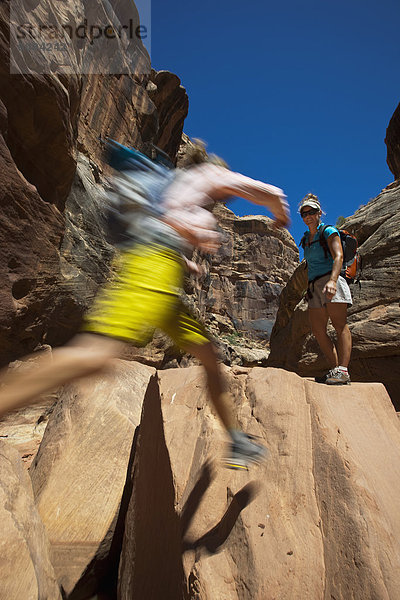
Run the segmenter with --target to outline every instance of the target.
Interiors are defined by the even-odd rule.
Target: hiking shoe
[[[315,382],[325,384],[328,378],[331,376],[335,369],[332,369],[328,371],[328,372],[321,376],[313,378]]]
[[[331,370],[325,382],[328,385],[346,385],[351,383],[349,375],[341,370],[337,367],[336,368]]]
[[[227,468],[238,470],[248,470],[249,465],[259,463],[266,457],[268,450],[262,445],[255,441],[255,437],[240,431],[235,431],[232,436],[233,440],[231,444],[230,443],[229,455],[225,460],[225,464]]]

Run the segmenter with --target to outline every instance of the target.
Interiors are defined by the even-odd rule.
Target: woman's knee
[[[345,327],[346,327],[347,323],[347,304],[341,303],[330,303],[328,310],[329,317],[333,326],[337,333],[342,332]]]
[[[209,342],[200,345],[192,344],[186,347],[184,350],[196,357],[202,364],[206,370],[218,370],[218,362],[216,350],[214,346],[211,342]]]
[[[326,331],[328,320],[328,315],[326,309],[323,308],[319,309],[309,309],[308,312],[310,326],[313,334],[315,335],[319,333],[324,334]]]
[[[331,322],[333,327],[338,335],[341,335],[343,332],[347,327],[347,317],[344,315],[337,316],[331,317]]]
[[[326,326],[324,327],[318,327],[312,328],[312,333],[317,340],[322,339],[329,337],[327,331]]]
[[[323,319],[310,319],[310,323],[312,334],[316,337],[324,336],[327,335],[327,320]]]

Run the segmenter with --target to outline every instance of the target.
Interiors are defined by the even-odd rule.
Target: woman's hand
[[[200,265],[190,260],[185,256],[183,254],[183,259],[186,267],[189,273],[190,274],[195,276],[195,278],[199,278],[202,277],[207,274],[207,270],[204,265]]]
[[[327,299],[327,300],[331,300],[334,296],[336,293],[336,281],[332,279],[330,279],[325,285],[323,289],[323,294],[325,294]]]

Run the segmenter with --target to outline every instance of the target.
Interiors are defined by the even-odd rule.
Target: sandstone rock
[[[193,283],[192,297],[199,309],[201,317],[206,320],[209,315],[219,315],[230,320],[233,330],[245,333],[245,337],[250,338],[258,336],[264,340],[269,337],[276,315],[280,293],[298,263],[298,251],[293,239],[286,230],[277,230],[273,228],[271,218],[260,216],[237,217],[223,205],[216,205],[214,210],[223,236],[223,243],[218,253],[206,263],[209,273],[205,279]]]
[[[75,172],[75,132],[77,121],[79,79],[72,75],[63,82],[53,74],[33,76],[30,72],[10,75],[9,50],[9,3],[3,2],[0,8],[0,112],[0,178],[1,232],[0,243],[1,267],[0,276],[2,295],[0,322],[0,360],[3,364],[34,349],[43,339],[48,321],[57,303],[55,299],[60,270],[59,263],[59,251],[64,225],[61,213]],[[14,19],[24,24],[26,11],[22,3],[17,0],[12,6]],[[49,3],[44,1],[38,11],[50,9]]]
[[[105,376],[101,376],[66,387],[50,419],[38,454],[31,468],[32,483],[39,512],[47,530],[52,550],[54,568],[59,582],[65,592],[73,598],[86,598],[96,591],[100,580],[104,586],[113,560],[118,560],[118,542],[114,536],[115,530],[120,527],[119,512],[134,435],[140,419],[141,404],[149,379],[154,371],[149,367],[117,360],[114,371]]]
[[[208,403],[203,370],[198,367],[160,371],[116,360],[116,373],[65,390],[52,416],[32,472],[39,510],[49,533],[55,569],[69,598],[115,597],[113,573],[118,561],[126,508],[125,530],[119,567],[119,599],[192,599],[265,600],[276,598],[321,598],[387,600],[400,595],[400,519],[396,505],[400,489],[400,423],[382,384],[360,384],[338,388],[320,385],[281,370],[270,368],[223,368],[241,427],[264,440],[270,450],[270,460],[247,473],[225,470],[220,463],[225,453],[226,436]],[[140,430],[131,449],[133,433],[140,417]],[[121,502],[127,468],[128,474]]]
[[[284,368],[302,374],[300,364],[303,357],[305,340],[310,340],[310,326],[307,312],[308,304],[303,298],[307,285],[307,275],[306,264],[304,260],[297,268],[283,290],[280,297],[276,320],[271,334],[270,343],[271,350],[268,361],[268,366]],[[320,369],[324,366],[323,358],[320,358],[318,363],[312,367]],[[319,360],[316,355],[315,361]]]
[[[61,600],[61,595],[50,560],[50,548],[46,534],[35,505],[30,480],[28,475],[23,467],[19,454],[8,442],[0,441],[0,469],[1,473],[0,488],[0,557],[0,597],[5,600],[36,600],[40,599]]]
[[[185,354],[177,348],[169,337],[160,331],[156,331],[151,342],[144,347],[136,347],[130,344],[126,345],[122,352],[121,357],[126,360],[133,360],[146,365],[159,369],[167,368],[167,365],[174,361],[181,362]]]
[[[28,469],[36,455],[43,437],[55,401],[54,397],[49,396],[42,402],[31,407],[27,407],[8,415],[0,421],[0,439],[5,440],[9,446],[15,448],[18,452],[22,460],[23,465]]]
[[[400,178],[400,104],[399,104],[392,117],[387,128],[385,142],[387,146],[387,163],[396,180]]]
[[[400,353],[398,341],[400,333],[399,278],[400,268],[400,186],[388,186],[382,193],[347,219],[342,227],[356,235],[362,260],[360,284],[352,284],[353,305],[349,311],[348,323],[353,337],[353,347],[350,371],[352,379],[356,381],[379,381],[384,383],[395,405],[400,406],[398,375],[400,367]],[[282,296],[274,333],[271,339],[271,354],[268,364],[294,370],[302,375],[314,375],[323,371],[327,366],[310,331],[305,303],[300,301],[304,279],[300,271],[292,278]]]
[[[25,468],[29,468],[36,455],[44,433],[48,420],[58,396],[56,391],[41,398],[40,403],[20,409],[14,411],[3,417],[0,421],[0,438],[7,441],[8,446],[15,448],[19,453]],[[36,362],[38,357],[44,352],[51,353],[51,347],[42,347],[40,352],[35,353],[24,361],[15,361],[8,366],[7,372],[16,372],[21,375],[36,368]]]
[[[133,492],[127,515],[125,535],[120,566],[119,596],[122,600],[142,598],[252,599],[333,597],[344,600],[349,597],[387,600],[400,594],[400,523],[396,503],[400,487],[400,424],[383,386],[376,384],[355,384],[347,388],[331,388],[313,383],[281,370],[256,368],[233,373],[226,371],[230,389],[234,395],[240,421],[246,430],[265,439],[272,453],[268,462],[252,470],[250,483],[247,474],[228,471],[206,462],[210,457],[218,463],[224,452],[225,436],[215,416],[207,405],[202,370],[195,368],[159,372],[160,392],[154,379],[150,386],[144,402],[141,426],[133,468]]]
[[[6,135],[7,119],[7,112],[4,105],[0,104],[3,117],[2,121],[3,129],[0,133],[0,203],[1,209],[0,222],[0,263],[1,299],[0,322],[0,362],[5,363],[34,349],[41,340],[44,332],[46,319],[53,310],[55,289],[59,272],[59,256],[58,251],[63,230],[63,220],[57,208],[45,202],[18,169],[1,134]],[[41,320],[37,315],[43,315]]]
[[[18,60],[12,64],[19,72],[10,76],[9,47],[10,43],[9,20],[10,4],[2,1],[0,8],[0,171],[1,193],[0,280],[2,292],[0,323],[0,363],[4,364],[33,350],[39,344],[61,345],[78,330],[82,314],[92,300],[97,288],[108,275],[111,250],[105,242],[100,215],[102,170],[102,145],[100,139],[108,135],[145,149],[155,140],[168,146],[169,125],[174,122],[172,147],[176,145],[187,109],[187,98],[176,77],[165,72],[157,79],[160,90],[154,89],[156,103],[162,114],[161,118],[147,90],[151,68],[149,56],[141,44],[132,47],[130,42],[116,53],[123,65],[123,75],[97,75],[89,40],[65,40],[65,59],[72,68],[68,76],[50,71],[44,75],[35,74],[35,52],[28,58],[16,53]],[[99,15],[106,16],[111,4],[102,0],[86,3],[79,0],[67,6],[51,0],[31,2],[16,0],[11,5],[14,21],[39,26],[45,24],[76,26]],[[112,3],[119,24],[127,17],[139,24],[138,10],[131,2]],[[81,152],[76,173],[78,148]],[[59,59],[56,71],[64,62]]]
[[[53,346],[65,343],[80,327],[83,315],[92,303],[100,285],[104,284],[111,275],[111,263],[115,250],[106,240],[106,226],[104,218],[105,195],[103,186],[96,182],[91,162],[80,153],[75,178],[65,206],[65,231],[60,249],[60,275],[57,290],[57,306],[55,313],[47,326],[46,341]]]
[[[344,598],[396,598],[400,593],[399,560],[399,539],[400,518],[396,508],[400,479],[399,457],[400,447],[400,425],[390,401],[381,384],[353,384],[342,393],[311,382],[306,382],[306,393],[311,412],[314,455],[314,476],[324,544],[325,580],[325,597]]]
[[[186,444],[191,451],[190,458],[185,465],[177,447],[179,443],[176,428],[180,426],[178,393],[173,405],[174,413],[170,417],[171,406],[165,402],[165,427],[173,474],[176,481],[176,493],[184,523],[184,551],[183,560],[187,585],[193,598],[232,598],[321,597],[323,566],[320,561],[321,540],[319,535],[317,505],[309,487],[312,480],[310,431],[306,433],[309,417],[307,405],[297,401],[302,389],[302,381],[289,375],[284,385],[281,371],[253,369],[249,375],[244,374],[234,377],[227,372],[229,388],[234,395],[240,422],[247,432],[267,438],[274,459],[268,463],[252,471],[250,479],[246,474],[227,471],[217,464],[215,476],[207,488],[203,483],[203,496],[193,491],[200,475],[199,469],[207,456],[220,458],[225,449],[221,442],[225,436],[215,436],[215,418],[210,415],[208,409],[198,411],[199,401],[193,407],[200,416],[204,413],[202,429],[197,433],[192,428],[187,432],[188,416],[181,421],[186,424]],[[162,373],[161,385],[164,402],[170,398],[173,390],[172,373]],[[179,389],[180,401],[187,404],[188,388],[198,385],[193,379],[185,389]],[[284,477],[292,470],[300,469],[302,475],[292,479]],[[303,432],[303,445],[298,446],[298,428]],[[280,420],[285,419],[284,437]],[[255,381],[259,381],[259,389],[255,389]],[[308,568],[303,570],[301,564],[308,564]]]
[[[150,84],[147,88],[147,92],[154,103],[156,107],[158,116],[158,131],[155,140],[155,144],[169,154],[172,160],[174,161],[181,142],[184,121],[188,113],[189,103],[188,97],[185,88],[181,85],[181,81],[176,75],[166,71],[156,71],[152,70]]]
[[[148,77],[143,75],[136,79],[125,75],[118,77],[111,75],[106,76],[92,75],[84,79],[81,101],[81,108],[78,139],[80,151],[88,155],[97,165],[101,165],[103,160],[103,150],[100,140],[109,137],[123,143],[127,143],[141,150],[145,149],[145,142],[151,142],[157,132],[157,114],[155,106],[147,93],[145,88]]]
[[[104,282],[110,271],[110,263],[113,251],[106,242],[102,214],[101,187],[95,183],[92,171],[85,157],[81,157],[74,184],[66,203],[65,220],[55,208],[45,202],[34,192],[16,169],[10,158],[3,172],[5,178],[3,187],[2,232],[0,243],[1,264],[0,277],[2,284],[2,306],[0,320],[0,359],[5,362],[35,349],[37,345],[45,341],[53,346],[66,342],[80,326],[82,315],[92,301],[98,286]]]
[[[179,147],[177,152],[176,161],[177,166],[184,168],[192,164],[192,159],[188,160],[188,156],[190,156],[191,152],[197,145],[195,141],[192,141],[188,135],[182,132],[182,134]],[[204,147],[204,153],[205,157],[208,155]]]
[[[75,143],[79,103],[80,77],[72,74],[68,78],[49,73],[43,75],[34,70],[34,65],[27,64],[26,59],[19,51],[20,43],[15,38],[15,29],[10,38],[9,23],[9,4],[3,2],[0,11],[0,25],[2,33],[0,45],[0,98],[7,110],[8,119],[7,134],[7,144],[16,166],[28,181],[35,186],[41,198],[62,210],[73,179],[76,165],[75,156]],[[19,24],[48,25],[50,14],[54,19],[53,23],[60,21],[51,1],[45,0],[34,10],[20,0],[16,0],[11,6],[13,22]],[[71,51],[70,56],[77,72],[76,60]],[[10,59],[10,40],[13,44]],[[13,69],[10,75],[10,60]],[[32,52],[32,63],[36,55]]]
[[[173,598],[177,600],[181,595],[183,572],[180,556],[179,519],[174,509],[174,490],[169,464],[168,453],[165,442],[157,377],[152,377],[144,401],[140,429],[148,432],[146,436],[139,434],[140,453],[137,445],[131,474],[133,486],[129,507],[130,515],[126,523],[121,558],[119,568],[119,586],[118,597],[122,599],[132,598]],[[147,436],[151,433],[151,439]]]
[[[270,353],[268,349],[254,348],[249,348],[244,346],[236,345],[232,348],[233,359],[231,364],[236,364],[246,366],[266,366],[268,359]]]

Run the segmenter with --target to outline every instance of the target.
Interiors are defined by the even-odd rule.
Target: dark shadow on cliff
[[[182,547],[182,553],[191,550],[205,550],[210,554],[214,554],[221,551],[231,532],[242,510],[248,506],[255,498],[259,492],[259,485],[254,481],[247,484],[238,492],[234,495],[228,508],[220,521],[211,529],[202,536],[196,540],[183,540]]]
[[[155,374],[150,380],[143,403],[140,432],[132,470],[133,490],[126,517],[124,539],[119,568],[118,597],[133,600],[178,600],[184,597],[184,574],[181,549],[181,522],[176,510],[176,495],[173,475],[165,435],[158,378]]]

